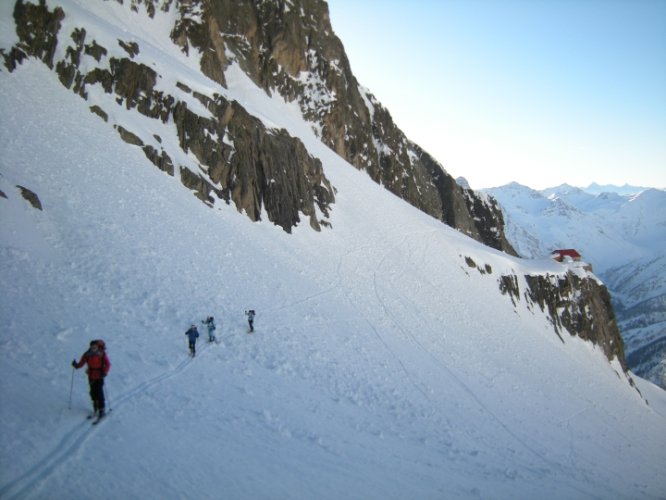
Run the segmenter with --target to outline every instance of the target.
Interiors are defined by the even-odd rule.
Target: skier
[[[209,342],[214,342],[216,339],[214,333],[216,327],[213,316],[209,316],[207,319],[202,321],[202,323],[206,325],[208,333],[208,338]]]
[[[110,369],[111,365],[105,351],[105,344],[103,340],[94,340],[90,342],[89,350],[84,353],[78,362],[74,359],[71,364],[76,370],[87,364],[87,372],[90,389],[90,395],[93,405],[93,413],[89,418],[97,416],[98,420],[105,416],[104,380]]]
[[[253,323],[255,315],[256,314],[254,310],[252,309],[248,311],[245,311],[245,313],[248,317],[248,321],[250,328],[250,332],[253,332]]]
[[[196,344],[196,340],[199,336],[199,333],[197,329],[196,325],[192,324],[191,327],[184,334],[188,336],[189,344],[190,354],[193,358],[195,355]]]

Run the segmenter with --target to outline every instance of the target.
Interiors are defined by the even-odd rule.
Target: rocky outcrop
[[[563,331],[589,341],[601,347],[609,360],[616,358],[626,372],[627,368],[624,351],[624,344],[617,325],[615,315],[607,289],[591,274],[582,277],[573,271],[569,271],[562,275],[524,275],[526,287],[522,294],[529,307],[536,305],[550,317],[556,333],[562,339]],[[522,299],[518,277],[514,275],[503,275],[499,281],[500,291],[510,296],[515,305]]]
[[[256,222],[265,211],[269,220],[289,232],[300,222],[302,215],[308,218],[311,226],[317,230],[326,225],[335,191],[325,176],[320,161],[310,156],[301,141],[288,135],[284,130],[269,129],[259,120],[251,116],[238,103],[229,101],[217,94],[210,96],[198,94],[180,82],[171,94],[158,84],[162,78],[153,68],[133,60],[142,48],[133,40],[116,40],[124,55],[109,56],[109,48],[103,46],[88,33],[85,26],[76,27],[71,33],[61,33],[61,22],[66,14],[58,7],[51,12],[43,1],[37,5],[19,0],[13,12],[20,42],[2,54],[6,68],[12,71],[27,57],[36,57],[56,71],[62,84],[86,100],[90,86],[98,85],[107,93],[114,96],[116,104],[163,123],[175,123],[179,145],[183,152],[194,155],[198,166],[197,170],[173,162],[174,152],[167,151],[158,135],[142,136],[140,131],[132,130],[121,124],[112,124],[122,139],[130,145],[141,148],[148,159],[164,172],[174,176],[178,170],[181,181],[206,203],[211,204],[217,199],[232,203]],[[178,98],[176,91],[188,93],[209,111],[205,117],[190,109],[185,101]],[[133,0],[131,6],[136,10],[142,5],[154,16],[156,5],[151,1]],[[105,121],[109,121],[109,111],[96,104],[89,108]],[[178,6],[184,12],[198,2],[184,2]],[[65,46],[58,51],[66,55],[60,60],[54,60],[58,44]],[[85,56],[89,59],[85,66],[80,63]],[[163,7],[171,7],[168,1]]]
[[[202,73],[225,86],[224,72],[230,63],[236,63],[267,93],[278,93],[288,101],[296,101],[322,141],[385,188],[434,217],[489,246],[516,254],[504,237],[502,213],[493,201],[457,184],[431,156],[406,138],[389,114],[373,96],[361,88],[352,73],[342,44],[331,29],[327,5],[323,0],[273,1],[235,0],[160,2],[149,0],[129,0],[130,8],[154,16],[158,10],[178,9],[178,19],[170,36],[187,53],[198,51]],[[162,143],[119,124],[113,124],[123,140],[142,149],[148,159],[169,175],[176,175],[203,200],[211,203],[215,197],[231,202],[255,221],[265,209],[269,219],[289,231],[305,215],[316,230],[326,221],[335,194],[316,159],[309,156],[301,143],[283,131],[268,130],[259,120],[254,120],[236,103],[229,103],[222,97],[191,94],[205,105],[214,118],[199,116],[174,94],[158,89],[161,76],[151,67],[134,60],[142,49],[135,40],[116,40],[122,52],[105,47],[81,26],[68,33],[59,32],[65,13],[59,6],[50,11],[43,1],[38,4],[18,0],[14,12],[20,44],[2,53],[7,68],[13,70],[25,57],[36,57],[56,71],[63,85],[87,99],[88,87],[97,85],[116,97],[117,104],[163,122],[176,121],[181,150],[195,154],[201,171],[174,164],[174,151],[168,151]],[[90,110],[109,121],[110,111],[94,104]],[[57,46],[62,58],[54,61]],[[178,90],[191,92],[183,83]]]
[[[30,203],[32,207],[38,210],[42,211],[42,205],[38,195],[31,190],[23,186],[17,185],[16,187],[18,188],[21,195],[24,199]]]
[[[61,22],[65,15],[61,8],[57,7],[51,12],[45,6],[42,0],[38,6],[18,0],[15,5],[13,15],[16,22],[16,33],[21,41],[20,46],[13,47],[7,55],[3,54],[5,60],[5,64],[10,71],[16,68],[16,64],[21,62],[28,55],[39,59],[52,69],[54,65],[54,56],[57,45],[57,36],[60,30]]]
[[[556,335],[564,342],[564,332],[591,342],[601,347],[609,360],[617,359],[625,373],[628,369],[625,358],[624,343],[619,330],[608,290],[591,272],[585,270],[586,264],[580,263],[574,268],[562,267],[562,273],[529,275],[501,274],[497,281],[500,292],[504,295],[508,295],[516,308],[523,300],[526,307],[531,310],[538,306],[547,316],[552,324]],[[478,270],[481,275],[493,275],[492,267],[487,264],[479,265],[470,256],[461,256],[469,268]]]
[[[342,44],[333,32],[326,3],[322,0],[269,1],[239,0],[220,0],[209,2],[193,1],[180,4],[181,18],[171,35],[186,53],[196,49],[202,56],[201,69],[206,75],[224,85],[224,68],[235,62],[261,87],[271,94],[277,92],[286,100],[298,102],[304,117],[310,121],[321,140],[354,166],[367,172],[372,179],[423,211],[489,246],[516,254],[504,236],[502,215],[495,202],[457,184],[431,156],[409,140],[393,121],[389,112],[369,93],[361,88],[352,73]]]

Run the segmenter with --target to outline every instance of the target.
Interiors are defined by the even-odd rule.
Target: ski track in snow
[[[76,452],[88,443],[101,428],[97,425],[92,425],[90,421],[86,420],[72,428],[49,452],[30,469],[15,479],[0,487],[0,497],[11,499],[24,498],[28,492],[39,488],[42,482],[46,480],[60,468],[66,467],[68,459],[74,458]],[[140,384],[134,388],[107,402],[109,416],[104,418],[112,418],[112,414],[117,414],[117,408],[122,407],[127,401],[140,396],[153,387],[183,373],[191,364],[194,360],[200,358],[211,344],[202,342],[204,346],[199,349],[196,358],[188,357],[173,368],[162,373]]]
[[[474,401],[482,411],[491,417],[499,427],[544,464],[554,470],[558,469],[559,465],[549,459],[542,453],[533,447],[509,428],[481,399],[466,383],[451,370],[447,366],[443,360],[436,358],[415,336],[411,330],[417,331],[421,329],[420,325],[407,326],[395,315],[387,304],[381,293],[385,288],[378,285],[378,281],[387,274],[383,266],[389,255],[398,247],[409,244],[412,237],[428,235],[434,232],[422,233],[416,233],[404,234],[398,243],[388,248],[377,264],[373,277],[373,284],[374,294],[385,315],[389,317],[398,330],[414,344],[422,352],[423,356],[419,358],[422,362],[425,358],[430,361],[430,369],[435,373],[443,371],[446,377],[458,385],[470,399]],[[415,388],[423,395],[426,400],[431,401],[430,391],[420,386],[411,372],[397,354],[387,343],[372,324],[368,322],[371,327],[381,342],[399,362],[407,377]],[[450,425],[450,420],[446,420]]]

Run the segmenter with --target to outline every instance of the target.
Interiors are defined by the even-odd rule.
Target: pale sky
[[[666,0],[411,0],[328,0],[333,29],[342,42],[357,80],[377,97],[408,137],[434,156],[453,177],[464,176],[476,190],[516,181],[539,190],[565,183],[582,187],[594,183],[666,188]]]

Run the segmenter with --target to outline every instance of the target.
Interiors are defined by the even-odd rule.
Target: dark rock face
[[[29,202],[32,206],[32,207],[41,211],[42,209],[42,205],[40,200],[36,193],[29,189],[20,185],[16,187],[18,188],[23,198]]]
[[[300,220],[299,212],[309,217],[311,226],[318,230],[321,223],[327,223],[317,219],[316,206],[325,217],[329,216],[330,205],[334,200],[333,189],[323,173],[321,162],[308,154],[304,145],[298,140],[291,137],[283,130],[269,130],[236,102],[230,102],[218,95],[214,101],[200,95],[201,100],[217,119],[206,119],[191,112],[184,103],[177,104],[173,111],[173,117],[185,151],[191,151],[203,165],[208,166],[207,181],[200,174],[198,183],[193,183],[191,174],[181,169],[181,175],[190,180],[184,183],[197,191],[200,198],[206,201],[213,194],[227,201],[232,200],[238,209],[245,211],[252,220],[260,220],[262,205],[266,209],[269,219],[289,232]],[[211,137],[224,137],[225,133],[231,144],[215,141]]]
[[[179,83],[177,88],[190,94],[204,105],[211,116],[203,118],[190,109],[184,101],[157,89],[161,76],[150,67],[132,60],[142,50],[135,41],[117,40],[127,57],[108,57],[108,50],[90,37],[84,26],[75,28],[71,34],[60,33],[61,22],[65,14],[59,7],[50,12],[43,1],[36,5],[18,0],[14,12],[20,42],[7,53],[1,53],[7,68],[12,71],[27,57],[36,57],[56,71],[62,84],[87,100],[88,86],[99,84],[107,94],[113,95],[117,104],[164,123],[172,120],[176,125],[180,148],[195,155],[200,169],[196,173],[182,165],[176,165],[157,136],[145,137],[119,124],[113,124],[121,138],[131,146],[140,147],[148,159],[164,172],[174,176],[178,167],[181,181],[203,201],[211,205],[215,198],[234,203],[238,211],[244,211],[253,220],[259,220],[264,209],[268,219],[288,232],[301,221],[301,214],[309,218],[310,226],[317,230],[326,225],[335,191],[325,176],[320,161],[310,156],[301,141],[290,136],[283,130],[268,129],[261,121],[251,116],[240,106],[216,94],[211,97],[192,92],[186,85]],[[79,68],[83,55],[92,57],[100,65],[84,72]],[[105,121],[109,121],[109,112],[94,104],[90,109]],[[66,47],[64,59],[54,62],[54,55],[58,43]],[[142,3],[151,15],[155,13],[155,4],[149,0]],[[187,24],[187,9],[198,2],[179,5]],[[135,11],[142,2],[132,1],[132,7]],[[215,59],[215,63],[222,75],[223,68]],[[214,74],[212,65],[205,66]]]
[[[353,75],[340,40],[333,34],[326,3],[322,0],[259,2],[251,0],[196,0],[158,3],[152,0],[130,0],[132,10],[143,8],[152,16],[159,9],[179,9],[179,17],[171,36],[185,53],[195,49],[201,56],[201,72],[225,86],[224,71],[231,62],[237,63],[260,87],[297,103],[324,143],[387,189],[432,216],[491,247],[516,254],[504,237],[502,213],[494,202],[458,185],[430,155],[408,140],[395,125],[388,111],[371,95],[361,89]],[[146,156],[161,169],[173,176],[178,168],[182,180],[203,200],[212,201],[212,195],[232,202],[256,221],[264,207],[270,220],[289,231],[300,219],[299,213],[309,217],[311,226],[317,229],[326,221],[335,194],[316,159],[310,157],[301,143],[282,131],[276,133],[221,97],[193,95],[205,104],[215,119],[200,117],[175,97],[155,89],[161,78],[152,68],[133,60],[142,48],[133,40],[117,40],[127,57],[108,57],[109,51],[88,34],[85,26],[75,28],[72,33],[59,33],[65,13],[59,8],[50,11],[43,0],[37,5],[18,0],[14,13],[20,43],[3,55],[7,69],[13,70],[26,57],[37,57],[56,71],[63,85],[87,99],[87,87],[98,84],[120,104],[164,123],[173,118],[177,125],[181,149],[193,152],[201,165],[201,172],[185,171],[163,147],[119,125],[115,127],[125,142],[142,148]],[[81,72],[80,61],[85,56],[93,58],[99,65]],[[66,47],[64,60],[53,61],[57,45]],[[96,105],[90,109],[107,121],[110,112]],[[177,87],[190,92],[184,84]]]
[[[514,307],[520,299],[520,289],[516,275],[501,275],[499,282],[499,286],[501,293],[505,295],[507,294],[511,297]]]
[[[45,7],[45,1],[41,0],[40,5],[35,5],[21,1],[16,2],[14,10],[14,18],[16,22],[17,35],[24,46],[15,48],[13,56],[14,67],[17,60],[22,60],[27,54],[39,59],[52,69],[54,64],[53,60],[57,44],[57,36],[65,13],[58,7],[51,12]]]
[[[403,132],[396,127],[389,113],[372,95],[361,89],[352,72],[341,42],[332,31],[327,4],[322,0],[259,2],[251,0],[219,0],[215,2],[191,2],[181,8],[181,19],[172,33],[173,39],[187,52],[196,48],[202,55],[201,69],[206,75],[224,85],[223,69],[235,61],[260,86],[268,93],[279,93],[286,101],[297,101],[304,115],[313,125],[321,140],[357,168],[367,171],[371,178],[421,210],[487,245],[515,255],[515,251],[504,237],[502,214],[496,203],[456,184],[455,180],[429,155],[406,138]],[[192,5],[198,3],[204,9],[200,21],[191,16]]]
[[[624,349],[624,344],[617,325],[608,290],[592,276],[581,277],[571,271],[561,276],[546,275],[524,276],[527,286],[523,296],[529,305],[537,305],[549,314],[557,335],[561,337],[562,329],[602,347],[608,359],[617,358],[623,369],[627,370]],[[520,288],[516,276],[501,276],[500,281],[500,290],[505,294],[509,294],[514,304],[521,300]]]

